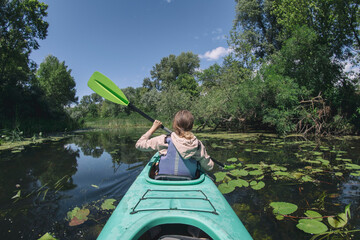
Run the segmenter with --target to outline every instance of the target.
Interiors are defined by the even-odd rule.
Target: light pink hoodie
[[[195,136],[190,140],[185,138],[179,137],[174,131],[171,135],[171,139],[176,148],[179,153],[185,160],[190,158],[194,159],[199,162],[202,168],[207,171],[212,170],[214,164],[210,157],[207,153],[205,147],[200,140],[198,140]],[[142,151],[151,151],[155,150],[159,151],[160,155],[166,155],[167,151],[168,145],[165,141],[166,135],[161,135],[156,137],[150,138],[152,136],[147,132],[138,140],[135,146],[138,149]]]

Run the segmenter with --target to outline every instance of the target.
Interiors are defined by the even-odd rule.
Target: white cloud
[[[206,59],[208,61],[213,61],[218,60],[218,59],[227,55],[233,51],[232,49],[228,48],[220,47],[218,47],[212,50],[208,51],[204,54],[203,55],[201,54],[198,56],[202,59]]]

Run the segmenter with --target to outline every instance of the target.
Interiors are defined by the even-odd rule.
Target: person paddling
[[[167,176],[176,176],[191,179],[195,178],[200,167],[204,170],[209,171],[213,169],[214,163],[206,151],[205,147],[200,140],[197,139],[191,131],[194,123],[194,118],[190,111],[186,110],[182,110],[177,112],[173,120],[173,127],[174,131],[169,135],[162,135],[151,138],[152,134],[163,125],[159,120],[155,120],[152,126],[145,134],[140,137],[135,146],[138,150],[145,151],[151,151],[155,150],[159,151],[161,157],[159,162],[157,175],[154,177],[157,179],[166,179]]]

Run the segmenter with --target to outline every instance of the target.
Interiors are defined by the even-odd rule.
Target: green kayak
[[[98,240],[149,240],[153,239],[174,240],[180,239],[185,240],[198,239],[231,240],[253,239],[250,235],[231,207],[210,178],[205,174],[201,174],[199,179],[183,181],[157,180],[150,178],[153,166],[155,162],[159,161],[159,155],[157,152],[149,162],[131,186],[116,208],[99,235]]]

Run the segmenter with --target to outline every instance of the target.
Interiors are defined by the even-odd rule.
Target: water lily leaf
[[[311,219],[318,221],[322,221],[322,215],[319,213],[315,211],[309,210],[304,213],[307,217],[313,218]]]
[[[230,165],[225,165],[224,168],[226,170],[235,169],[237,165],[236,164],[232,164]]]
[[[347,223],[348,221],[347,217],[345,213],[341,213],[339,214],[335,217],[329,217],[328,219],[328,223],[334,228],[340,228],[344,227]]]
[[[255,190],[259,190],[265,187],[265,183],[262,181],[260,181],[255,185],[250,186]]]
[[[313,219],[301,219],[297,225],[295,226],[298,228],[303,231],[307,233],[314,234],[320,234],[326,232],[328,229],[328,227],[324,224],[323,223]]]
[[[278,166],[273,164],[271,165],[270,166],[270,167],[272,171],[287,171],[287,168],[282,166]]]
[[[219,182],[223,181],[227,174],[224,172],[218,172],[213,175],[216,177],[216,182]]]
[[[360,169],[360,166],[356,164],[346,163],[346,169],[350,170],[354,170],[352,169],[356,170]]]
[[[305,174],[298,172],[294,172],[296,173],[292,173],[292,175],[295,179],[299,179]]]
[[[242,179],[235,179],[237,180],[232,180],[228,182],[229,187],[230,185],[234,187],[234,188],[237,187],[244,187],[242,186],[248,187],[249,185],[250,184],[246,181]]]
[[[223,194],[226,194],[231,192],[235,190],[235,187],[227,184],[228,183],[223,183],[218,186],[219,191]]]
[[[350,173],[350,175],[355,176],[360,176],[360,171],[356,171],[358,172],[354,172]]]
[[[245,152],[251,152],[253,150],[249,149],[244,149]]]
[[[336,171],[335,176],[343,176],[343,173],[341,172],[337,172]]]
[[[101,206],[102,209],[104,210],[108,210],[115,209],[115,206],[112,204],[117,200],[113,199],[106,199],[102,205]]]
[[[306,175],[302,177],[302,181],[307,182],[313,182],[314,181],[310,176]]]
[[[250,186],[254,186],[257,185],[257,181],[251,181],[250,184]]]
[[[282,215],[277,215],[275,216],[277,220],[283,220],[284,218],[284,216]]]
[[[51,235],[52,234],[47,233],[45,233],[42,237],[37,240],[58,240]]]
[[[291,175],[287,172],[284,172],[279,171],[272,173],[277,176],[289,176]]]
[[[257,169],[261,169],[261,165],[259,164],[246,164],[246,168],[252,168]]]
[[[247,176],[249,174],[248,171],[247,171],[243,169],[242,169],[238,170],[240,169],[236,169],[231,171],[230,172],[231,175],[236,177]]]
[[[316,156],[319,156],[324,154],[321,152],[314,151],[312,154]]]
[[[67,215],[67,216],[70,221],[69,226],[75,226],[79,225],[83,223],[87,220],[88,220],[87,216],[89,215],[90,211],[89,209],[81,209],[77,207],[76,206],[73,210],[68,212]]]
[[[254,176],[255,175],[262,175],[263,173],[263,171],[259,170],[252,170],[254,171],[250,171],[249,174]]]
[[[286,215],[290,214],[294,212],[298,209],[298,206],[294,204],[286,202],[273,202],[269,204],[273,209],[273,213],[276,215],[280,214],[282,215]]]
[[[226,160],[229,162],[236,162],[237,160],[237,158],[230,158]]]
[[[330,161],[323,159],[319,160],[321,161],[322,165],[327,166],[330,164]]]

